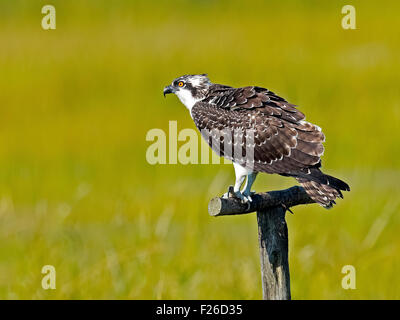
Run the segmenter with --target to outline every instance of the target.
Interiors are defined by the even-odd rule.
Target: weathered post
[[[225,198],[213,198],[209,204],[209,215],[214,216],[244,214],[257,211],[258,234],[260,254],[261,274],[263,294],[263,299],[268,300],[291,300],[290,285],[290,278],[288,258],[288,232],[285,217],[286,212],[291,207],[302,204],[314,203],[302,187],[296,186],[289,189],[256,194],[252,195],[252,203],[242,204],[238,199],[233,197]]]
[[[262,281],[263,299],[268,300],[290,300],[291,296],[290,291],[290,279],[288,257],[288,232],[285,217],[285,209],[282,207],[276,207],[262,211],[257,211],[258,233],[260,253],[261,273]]]

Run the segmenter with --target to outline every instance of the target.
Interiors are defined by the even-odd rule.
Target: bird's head
[[[177,78],[169,85],[165,87],[163,92],[164,96],[167,94],[174,93],[189,110],[192,108],[195,103],[203,99],[207,94],[207,92],[211,83],[209,79],[205,73],[200,75],[185,75]]]

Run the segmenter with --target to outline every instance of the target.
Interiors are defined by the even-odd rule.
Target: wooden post
[[[288,232],[285,217],[285,209],[282,207],[277,207],[257,212],[258,232],[260,254],[261,272],[263,296],[263,300],[290,300],[291,296],[290,291],[290,279],[288,257]]]
[[[291,207],[302,204],[313,203],[314,201],[310,198],[302,187],[296,186],[285,190],[274,191],[252,195],[252,203],[243,204],[239,199],[233,197],[225,198],[214,198],[210,201],[208,209],[211,216],[233,215],[250,213],[257,210],[258,235],[259,241],[262,287],[264,300],[291,300],[290,285],[290,278],[288,258],[288,232],[285,217],[286,212]]]

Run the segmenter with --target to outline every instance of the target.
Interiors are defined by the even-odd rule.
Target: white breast
[[[189,90],[178,90],[175,94],[186,107],[190,112],[195,103],[199,101],[201,99],[198,99],[194,98]]]

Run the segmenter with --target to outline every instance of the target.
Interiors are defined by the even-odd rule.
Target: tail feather
[[[328,175],[323,175],[327,178],[328,182],[328,185],[332,186],[337,189],[340,190],[346,191],[350,191],[350,188],[348,184],[343,181],[339,179]]]
[[[337,197],[343,198],[342,191],[350,191],[348,184],[341,180],[331,176],[323,174],[319,169],[317,175],[312,174],[307,177],[296,177],[297,181],[301,184],[309,196],[317,203],[328,209],[332,207],[336,203],[335,200]]]

